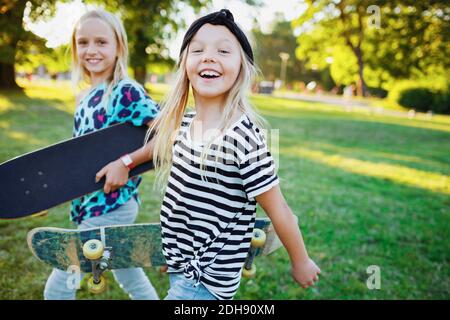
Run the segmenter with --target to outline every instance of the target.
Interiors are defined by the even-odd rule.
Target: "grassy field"
[[[316,287],[305,290],[296,285],[291,278],[288,254],[283,249],[264,259],[257,259],[258,272],[255,279],[242,281],[236,299],[450,299],[449,243],[450,233],[450,117],[436,116],[427,121],[343,111],[340,107],[267,97],[257,94],[251,98],[254,104],[280,134],[278,151],[274,154],[278,162],[282,190],[293,212],[297,215],[310,255],[322,269],[321,280]],[[64,83],[24,83],[25,94],[0,92],[0,162],[70,137],[73,123],[74,99],[69,86]],[[44,286],[51,268],[35,259],[27,248],[26,235],[30,229],[43,226],[72,227],[68,217],[69,205],[65,204],[50,211],[49,216],[0,222],[0,299],[42,299]],[[154,222],[159,220],[161,196],[152,192],[153,172],[144,175],[144,181],[140,189],[144,202],[137,222]],[[127,299],[108,271],[109,290],[97,297],[89,293],[84,282],[76,297],[80,299]],[[145,270],[161,297],[165,297],[168,287],[168,277],[151,268]],[[381,273],[381,289],[369,290],[366,284],[369,275],[366,269],[372,265],[379,266]],[[161,100],[165,88],[160,86],[148,87],[155,100]],[[265,213],[258,209],[258,216]]]

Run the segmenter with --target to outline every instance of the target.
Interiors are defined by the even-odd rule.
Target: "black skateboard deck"
[[[105,180],[103,177],[97,184],[95,180],[96,173],[110,162],[116,160],[124,154],[130,153],[143,146],[148,126],[136,127],[129,123],[115,125],[78,137],[63,141],[36,151],[20,156],[0,164],[0,177],[1,181],[0,194],[0,219],[10,219],[23,217],[35,214],[103,188]],[[147,162],[132,169],[129,174],[130,177],[136,176],[153,168],[153,162]]]

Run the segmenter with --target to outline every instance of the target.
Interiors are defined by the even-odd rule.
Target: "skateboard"
[[[94,293],[101,293],[105,288],[106,282],[102,274],[105,270],[141,267],[162,267],[166,263],[162,251],[161,228],[159,223],[150,223],[146,224],[139,224],[108,226],[83,230],[64,229],[44,227],[31,230],[27,238],[28,245],[34,256],[52,267],[66,271],[77,268],[84,273],[93,273],[88,282],[88,289]],[[255,222],[254,237],[257,233],[258,241],[256,247],[252,240],[252,243],[244,269],[250,268],[248,273],[243,276],[254,276],[256,269],[253,263],[255,257],[268,255],[282,246],[269,219],[265,218],[257,218]],[[263,236],[265,241],[260,241]]]
[[[134,151],[143,146],[148,126],[137,127],[129,123],[115,125],[81,136],[60,142],[55,144],[15,158],[0,164],[0,175],[3,186],[0,193],[0,219],[13,219],[33,215],[100,189],[104,186],[105,180],[104,176],[97,184],[94,177],[98,171],[110,162],[118,159],[123,155]],[[132,169],[129,174],[131,178],[153,168],[153,162],[147,162]]]

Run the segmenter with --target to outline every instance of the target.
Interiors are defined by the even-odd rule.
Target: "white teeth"
[[[217,72],[209,70],[204,70],[206,71],[202,71],[200,74],[200,76],[215,76],[217,77],[221,75]]]

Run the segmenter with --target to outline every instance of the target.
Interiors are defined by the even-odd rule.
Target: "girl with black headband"
[[[253,109],[246,97],[255,69],[252,49],[247,38],[235,22],[230,11],[224,9],[196,20],[187,31],[181,47],[175,83],[150,131],[155,131],[156,135],[150,142],[153,147],[153,157],[159,184],[166,189],[161,210],[161,221],[163,248],[170,277],[170,288],[166,299],[232,299],[238,289],[244,264],[250,245],[255,220],[256,204],[260,204],[270,218],[280,239],[288,251],[292,265],[292,276],[304,289],[318,281],[320,270],[308,255],[296,219],[281,193],[273,159],[267,147],[263,129],[266,123]],[[196,110],[185,113],[191,86]]]

